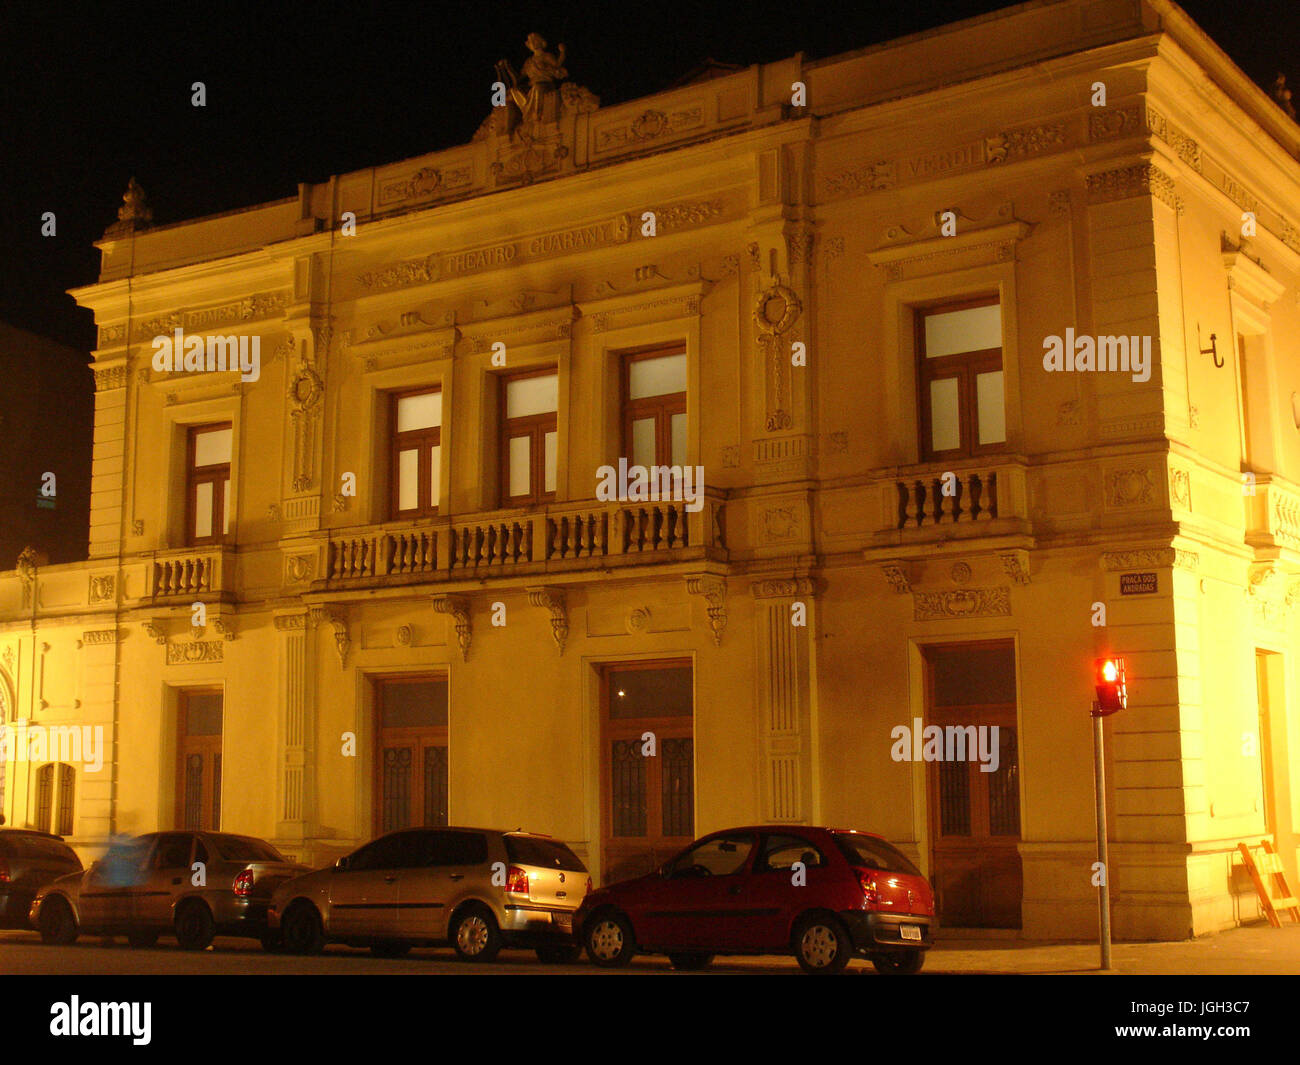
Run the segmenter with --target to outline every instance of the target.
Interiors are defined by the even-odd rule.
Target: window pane
[[[544,443],[545,483],[544,492],[551,493],[556,491],[557,469],[557,432],[551,431],[545,434]]]
[[[406,727],[446,727],[448,720],[448,683],[444,677],[406,682],[381,682],[380,700],[381,704],[381,724],[383,728]]]
[[[931,358],[971,351],[1001,347],[1001,327],[1000,304],[994,304],[925,316],[925,354]]]
[[[184,731],[187,736],[220,735],[222,730],[223,703],[221,693],[188,693],[184,700],[185,712]]]
[[[402,397],[397,400],[397,431],[401,432],[441,426],[442,401],[440,391]]]
[[[983,444],[991,444],[1005,441],[1005,423],[1004,378],[1003,371],[997,371],[977,374],[976,381],[978,427],[978,443]]]
[[[957,377],[935,380],[930,383],[930,411],[932,438],[931,447],[934,452],[960,448],[960,426],[958,400],[959,387]]]
[[[671,465],[682,466],[686,465],[687,443],[687,421],[685,413],[671,415]]]
[[[558,374],[516,379],[507,382],[506,413],[507,418],[513,418],[555,412],[558,407]]]
[[[196,485],[195,522],[194,534],[197,539],[212,536],[213,486],[211,482],[204,482]]]
[[[231,462],[232,428],[226,428],[218,430],[195,432],[195,467],[224,464]]]
[[[514,497],[530,494],[530,470],[531,438],[525,435],[509,438],[509,496]]]
[[[692,669],[688,666],[680,667],[612,670],[609,674],[609,715],[611,719],[666,716],[689,717],[693,712]]]
[[[223,535],[229,533],[230,513],[230,482],[228,478],[223,483]]]
[[[656,464],[655,440],[655,419],[651,418],[635,419],[632,426],[633,437],[632,442],[632,464],[643,466],[647,468]]]
[[[631,361],[629,369],[629,398],[635,399],[686,392],[686,354],[679,354],[649,359]]]
[[[611,750],[611,805],[612,835],[616,837],[642,837],[646,835],[647,813],[646,758],[640,754],[640,740],[613,740]]]
[[[399,453],[399,499],[398,508],[403,511],[418,508],[418,468],[419,452],[413,448]]]
[[[430,449],[430,478],[431,492],[430,499],[432,507],[438,507],[440,499],[440,445],[433,445]]]

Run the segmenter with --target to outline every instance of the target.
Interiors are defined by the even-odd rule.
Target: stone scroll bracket
[[[432,597],[432,605],[435,613],[446,615],[454,618],[458,644],[460,648],[463,661],[467,661],[472,637],[472,630],[468,599],[464,596],[450,595],[441,595]]]
[[[550,587],[534,587],[526,589],[530,605],[545,609],[549,612],[553,637],[562,657],[569,633],[569,625],[565,595],[562,590]]]
[[[720,646],[722,635],[727,623],[727,616],[725,604],[726,592],[726,582],[724,578],[709,574],[686,576],[687,594],[703,596],[707,604],[707,614],[715,646]]]
[[[347,656],[351,645],[348,623],[345,613],[339,609],[320,606],[314,606],[309,609],[309,620],[314,627],[326,623],[332,627],[341,669],[345,668]]]

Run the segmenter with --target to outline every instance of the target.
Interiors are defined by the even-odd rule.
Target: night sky
[[[0,268],[0,319],[87,350],[95,343],[90,313],[77,309],[64,290],[96,280],[99,254],[92,244],[114,220],[129,176],[139,178],[160,225],[294,195],[298,184],[467,142],[487,113],[494,61],[508,57],[517,69],[526,56],[523,40],[531,30],[567,47],[569,76],[611,104],[651,93],[670,85],[707,58],[741,64],[776,60],[801,51],[817,59],[1008,6],[999,0],[893,0],[682,3],[578,0],[557,4],[480,3],[255,5],[177,4],[156,11],[137,3],[110,10],[77,2],[60,9],[47,1],[6,5],[0,13],[0,181],[4,256]],[[1182,7],[1265,89],[1279,71],[1300,91],[1300,4],[1293,0],[1185,0]],[[192,107],[190,86],[197,80],[207,84],[207,107]],[[41,214],[56,212],[57,237],[41,237]]]

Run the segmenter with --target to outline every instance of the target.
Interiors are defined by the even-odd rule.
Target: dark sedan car
[[[125,935],[133,947],[152,947],[162,934],[174,934],[182,949],[204,950],[217,934],[263,939],[267,934],[266,911],[273,889],[279,884],[306,871],[307,867],[290,862],[262,839],[225,833],[173,831],[145,835],[118,844],[84,873],[63,877],[39,891],[31,906],[30,921],[47,943],[70,944],[81,934]]]
[[[854,954],[864,955],[883,973],[916,973],[930,944],[934,905],[930,883],[903,854],[879,836],[853,831],[814,827],[769,825],[725,830],[700,839],[652,874],[599,889],[587,897],[574,919],[575,931],[594,964],[610,967],[626,965],[636,952],[666,953],[676,969],[703,969],[718,954],[792,953],[807,973],[841,972]]]
[[[15,828],[0,828],[0,927],[27,928],[29,911],[33,898],[39,890],[62,876],[82,871],[82,864],[75,852],[62,841],[62,837],[39,831]]]

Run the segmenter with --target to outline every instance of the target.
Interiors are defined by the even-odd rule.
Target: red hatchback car
[[[626,965],[637,952],[667,954],[676,969],[701,969],[719,954],[793,953],[806,973],[840,973],[854,954],[866,955],[881,973],[917,973],[930,946],[934,904],[930,883],[904,855],[878,835],[818,827],[769,825],[725,830],[703,837],[650,875],[605,887],[588,895],[574,918],[575,931],[594,964],[609,967]]]

